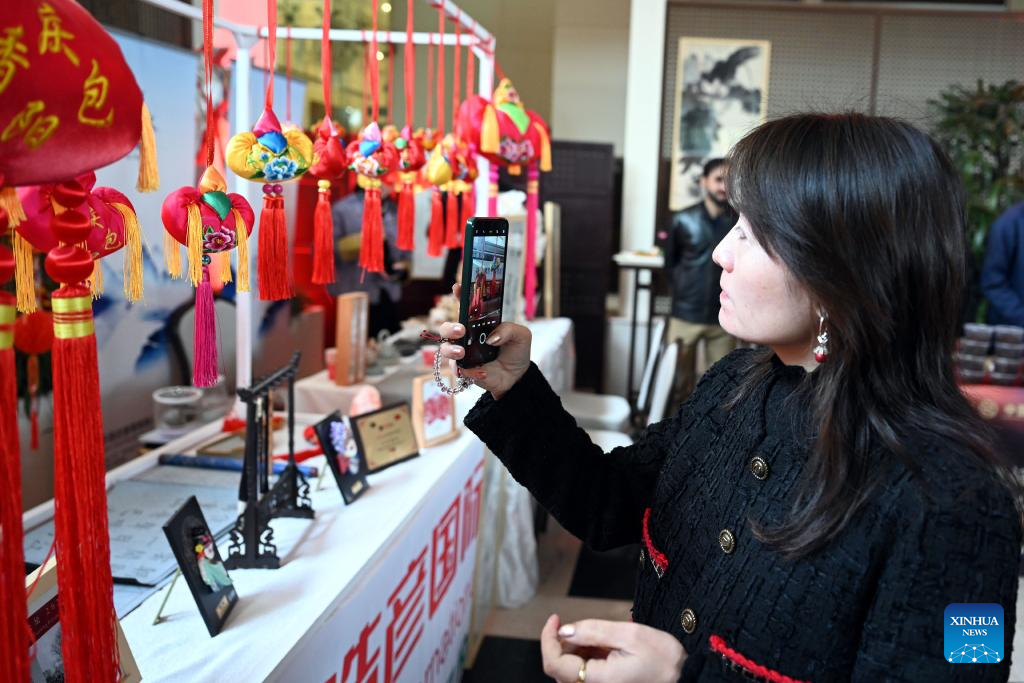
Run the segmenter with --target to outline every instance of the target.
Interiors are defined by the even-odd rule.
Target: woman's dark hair
[[[893,452],[915,471],[922,465],[906,445],[907,436],[931,434],[989,464],[996,480],[1013,489],[1009,473],[993,451],[991,431],[958,390],[952,366],[968,256],[964,227],[964,200],[961,182],[948,157],[931,137],[904,121],[855,113],[793,115],[763,124],[740,141],[730,154],[728,180],[732,205],[748,219],[755,238],[773,259],[781,262],[827,316],[829,358],[802,387],[817,435],[804,471],[804,479],[788,519],[778,528],[753,527],[759,538],[791,558],[806,555],[833,539],[873,493],[881,465],[872,453]],[[770,353],[756,357],[731,405],[737,404],[767,377]]]

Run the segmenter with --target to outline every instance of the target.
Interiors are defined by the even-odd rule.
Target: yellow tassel
[[[164,232],[164,258],[167,271],[173,279],[179,279],[181,276],[181,259],[179,243],[169,232]]]
[[[27,217],[15,190],[13,187],[5,187],[0,192],[0,208],[4,209],[7,214],[10,228],[18,227],[21,222],[25,221]]]
[[[500,145],[500,131],[495,108],[492,106],[487,106],[484,111],[483,119],[481,125],[481,151],[487,153],[498,153]]]
[[[249,262],[248,245],[247,246],[248,235],[244,221],[240,213],[233,208],[231,211],[235,218],[236,245],[237,251],[237,286],[236,288],[238,292],[250,292]]]
[[[552,170],[550,139],[544,127],[534,121],[534,125],[541,139],[541,156],[539,169],[544,172],[548,172]]]
[[[150,192],[159,189],[159,174],[157,162],[157,150],[154,131],[150,112],[147,105],[143,101],[141,113],[142,124],[141,130],[139,171],[137,181],[137,189],[141,192]]]
[[[123,274],[123,282],[124,292],[128,301],[133,302],[141,300],[143,296],[143,274],[141,232],[136,215],[129,205],[114,202],[110,204],[122,217],[124,224],[125,244]]]
[[[15,271],[17,302],[17,311],[24,313],[34,313],[37,309],[37,304],[35,286],[34,261],[33,249],[30,243],[15,231],[12,231],[12,243],[15,260]]]
[[[102,267],[99,259],[94,260],[94,269],[92,275],[88,280],[93,299],[95,300],[100,298],[104,290],[104,284]]]
[[[517,176],[521,174],[521,169],[520,165],[516,164],[512,164],[507,167],[508,174],[512,176]]]
[[[194,287],[198,287],[202,279],[203,241],[203,231],[201,211],[198,204],[188,204],[187,209],[188,218],[187,227],[187,245],[189,278]]]
[[[230,257],[229,252],[225,251],[219,254],[220,283],[223,285],[229,284],[232,280]]]

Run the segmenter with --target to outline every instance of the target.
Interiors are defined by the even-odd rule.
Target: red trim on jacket
[[[772,683],[808,683],[790,677],[756,663],[728,646],[720,636],[713,634],[708,638],[711,650],[719,654],[725,659],[740,667],[746,671]]]
[[[646,508],[644,513],[643,524],[643,540],[649,556],[657,569],[660,577],[667,570],[669,562],[667,557],[656,549],[651,540],[649,532],[649,521],[651,513],[651,508]]]

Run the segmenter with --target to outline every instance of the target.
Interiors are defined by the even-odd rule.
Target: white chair
[[[607,430],[615,432],[623,432],[629,429],[631,413],[629,402],[621,396],[570,391],[562,396],[563,407],[574,417],[579,425],[588,430]],[[666,327],[665,320],[662,316],[652,323],[650,348],[644,371],[637,403],[638,410],[643,410],[654,369]]]
[[[658,366],[656,376],[654,380],[650,406],[646,422],[648,426],[657,422],[664,418],[669,399],[671,395],[674,382],[679,350],[679,341],[674,341],[665,348]]]
[[[672,390],[679,351],[679,342],[673,342],[664,349],[657,364],[651,395],[650,410],[647,417],[646,424],[651,425],[663,419]],[[618,446],[627,446],[632,445],[633,441],[628,435],[617,431],[594,429],[587,429],[588,434],[593,442],[602,448],[605,453]]]

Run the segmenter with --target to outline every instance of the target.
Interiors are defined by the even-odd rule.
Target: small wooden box
[[[347,386],[362,382],[365,376],[369,301],[367,292],[356,292],[337,296],[336,356],[334,380],[338,386]]]

